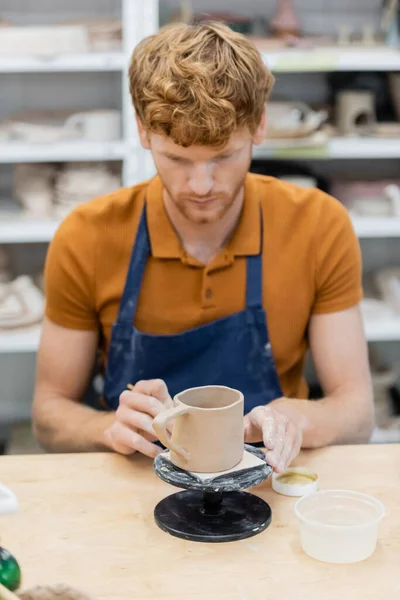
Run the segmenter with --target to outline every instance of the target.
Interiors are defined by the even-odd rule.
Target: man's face
[[[228,211],[237,198],[242,189],[245,177],[250,166],[253,143],[259,143],[257,133],[254,137],[247,129],[234,134],[223,148],[216,149],[212,147],[202,146],[192,146],[185,148],[174,143],[170,138],[161,135],[142,131],[139,122],[139,129],[143,146],[150,149],[159,175],[163,183],[168,199],[185,218],[196,223],[212,223],[221,219]],[[264,137],[264,127],[262,128],[261,141]]]

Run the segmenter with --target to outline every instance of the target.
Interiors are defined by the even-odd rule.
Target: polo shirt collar
[[[154,258],[173,259],[182,259],[185,253],[178,236],[166,212],[163,201],[163,187],[160,177],[156,176],[149,183],[146,196],[146,208],[147,222],[152,252]],[[261,234],[261,222],[260,201],[256,184],[252,174],[247,174],[245,181],[245,193],[243,209],[238,223],[226,249],[230,253],[236,256],[243,256],[260,254]]]

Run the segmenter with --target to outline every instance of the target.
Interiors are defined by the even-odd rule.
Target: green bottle
[[[21,573],[19,565],[14,556],[9,553],[6,549],[0,547],[0,582],[7,588],[12,591],[16,590],[19,586],[21,581]]]

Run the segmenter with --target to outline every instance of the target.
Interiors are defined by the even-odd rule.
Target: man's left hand
[[[266,449],[266,462],[274,468],[274,470],[280,473],[284,471],[298,454],[302,445],[302,434],[304,422],[303,416],[298,412],[294,410],[287,410],[284,405],[280,406],[278,401],[274,407],[274,402],[267,406],[259,406],[253,409],[249,414],[245,416],[245,442],[249,443],[253,443],[262,441]]]

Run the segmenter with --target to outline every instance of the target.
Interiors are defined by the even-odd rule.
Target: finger
[[[266,459],[268,463],[272,467],[277,470],[281,459],[281,455],[284,448],[285,443],[286,431],[286,420],[283,418],[279,418],[277,422],[277,431],[276,442],[275,446],[272,451],[266,452]]]
[[[155,397],[136,392],[128,391],[124,391],[120,396],[120,405],[125,405],[130,409],[135,410],[138,412],[145,413],[154,418],[166,409],[165,405],[160,400]]]
[[[297,434],[297,428],[290,419],[287,424],[285,442],[278,466],[278,470],[282,472],[288,467],[296,440]]]
[[[114,450],[122,454],[129,455],[137,451],[151,458],[154,458],[163,450],[153,443],[148,441],[142,436],[128,427],[118,422],[116,422],[112,427],[110,431],[110,436]]]
[[[144,380],[140,381],[135,384],[135,392],[146,395],[155,397],[165,405],[163,406],[169,407],[173,405],[173,403],[166,384],[162,379],[155,379],[151,380]]]
[[[268,446],[267,447],[272,449],[275,444],[275,422],[270,410],[268,407],[258,406],[251,411],[245,418],[245,441],[252,443],[263,440],[263,432],[264,422],[266,421],[267,434],[266,438]]]
[[[276,418],[272,412],[267,408],[265,410],[264,417],[262,423],[263,442],[265,447],[269,450],[273,450],[276,446],[277,442],[277,438],[278,432]]]
[[[157,439],[154,432],[153,427],[153,418],[147,414],[134,410],[123,404],[118,407],[116,414],[116,419],[124,425],[136,430],[140,430],[140,432],[145,432],[153,436]]]

